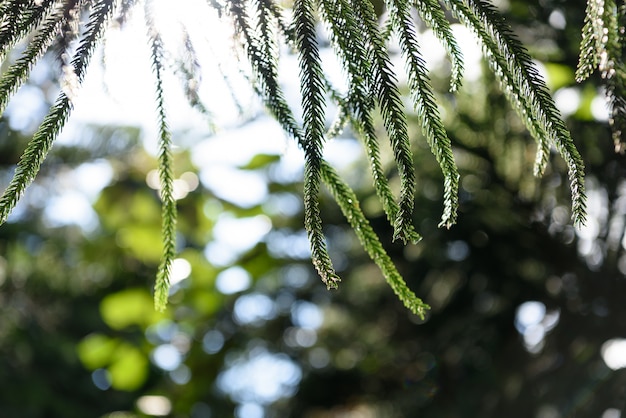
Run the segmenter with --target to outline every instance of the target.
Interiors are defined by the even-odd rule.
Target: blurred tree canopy
[[[185,147],[168,151],[172,162],[171,183],[181,194],[172,197],[178,212],[176,255],[171,256],[170,306],[163,312],[154,311],[150,288],[161,262],[162,194],[159,183],[159,155],[142,147],[138,127],[82,125],[78,140],[58,143],[50,152],[38,176],[7,223],[0,228],[0,415],[8,417],[117,417],[165,416],[182,417],[543,417],[617,417],[626,412],[624,331],[626,282],[624,162],[612,139],[611,116],[604,108],[604,94],[619,91],[602,72],[577,85],[581,31],[589,14],[583,1],[506,1],[497,7],[545,74],[547,85],[586,164],[587,225],[573,227],[567,161],[548,152],[544,176],[538,180],[531,171],[537,148],[525,121],[520,118],[485,61],[464,59],[469,73],[456,94],[446,92],[453,70],[446,59],[434,64],[429,73],[435,101],[451,144],[459,174],[458,224],[448,230],[439,228],[445,178],[422,130],[424,114],[407,114],[407,129],[417,185],[411,222],[424,238],[419,243],[405,245],[392,239],[399,233],[367,176],[369,157],[356,140],[358,123],[329,141],[366,158],[351,158],[336,168],[357,195],[374,231],[408,286],[432,308],[423,319],[408,310],[387,287],[376,265],[362,249],[357,235],[328,190],[320,189],[319,203],[331,262],[343,280],[338,290],[326,291],[311,264],[302,193],[306,167],[293,168],[280,151],[259,153],[220,172],[198,164],[198,156],[220,140],[220,133],[190,143],[188,130],[160,131]],[[9,109],[0,123],[2,179],[8,185],[20,155],[36,129],[19,122],[19,111]],[[261,179],[267,192],[242,204],[206,178],[217,171],[233,189],[237,177]],[[83,177],[101,184],[89,202],[89,217],[73,215],[66,195]],[[380,143],[380,166],[393,191],[401,190],[402,168],[395,162],[396,148]],[[55,96],[52,73],[24,82],[44,102]],[[267,117],[259,112],[236,128],[242,131]],[[436,30],[416,23],[426,43]],[[385,129],[384,115],[371,121],[377,132]],[[600,14],[616,6],[606,1]],[[16,2],[2,2],[6,10]]]

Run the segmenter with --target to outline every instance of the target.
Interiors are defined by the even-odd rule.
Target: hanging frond
[[[500,80],[503,90],[538,144],[535,173],[540,176],[544,171],[548,158],[550,145],[554,145],[567,164],[573,205],[572,217],[576,224],[584,224],[586,209],[586,198],[584,190],[584,164],[559,113],[543,81],[526,50],[513,35],[501,16],[493,6],[481,0],[446,0],[446,3],[464,24],[472,29],[483,46],[484,52],[490,65]]]
[[[351,0],[350,4],[358,22],[362,27],[363,38],[365,43],[367,61],[370,63],[372,74],[371,83],[382,114],[384,124],[391,142],[400,177],[400,186],[399,211],[394,224],[394,240],[399,238],[406,242],[410,240],[415,191],[415,176],[412,156],[404,108],[399,93],[394,69],[389,57],[388,52],[379,28],[376,15],[372,5],[369,1]]]
[[[431,308],[414,294],[408,287],[389,256],[384,249],[379,239],[361,210],[356,195],[341,179],[331,166],[323,162],[321,168],[322,176],[331,193],[339,205],[343,214],[355,232],[360,242],[370,257],[377,265],[393,291],[408,309],[423,320],[426,312]]]
[[[616,31],[612,33],[611,40],[611,46],[613,62],[613,68],[607,72],[607,95],[609,103],[609,108],[611,112],[609,122],[612,128],[615,151],[622,154],[626,153],[626,138],[623,137],[626,130],[626,64],[623,59],[623,47],[626,43],[626,4],[622,3],[617,9],[617,17],[615,27]]]
[[[163,245],[162,258],[158,268],[154,294],[155,309],[162,311],[166,308],[169,293],[172,264],[176,253],[176,226],[177,210],[173,187],[174,180],[173,169],[173,159],[171,151],[172,143],[171,134],[167,122],[163,85],[163,43],[159,32],[155,25],[151,11],[151,0],[145,3],[145,17],[150,47],[150,53],[155,80],[156,96],[156,105],[158,117],[159,137],[158,168],[160,183],[160,195],[162,203],[162,237]]]
[[[311,245],[312,260],[315,267],[328,288],[336,288],[339,278],[335,273],[326,246],[319,207],[320,167],[322,162],[323,144],[325,129],[325,106],[323,74],[316,37],[315,23],[312,13],[312,6],[309,0],[299,0],[294,5],[294,20],[296,40],[299,56],[299,60],[303,116],[304,140],[303,149],[305,156],[304,185],[304,197],[305,225]]]
[[[81,10],[84,0],[69,0],[63,3],[63,18],[58,39],[54,46],[57,51],[59,61],[65,67],[68,63],[69,57],[67,52],[70,48],[71,43],[78,37]]]
[[[7,2],[5,9],[2,14],[2,25],[0,25],[0,60],[4,59],[8,53],[16,44],[20,40],[25,36],[35,30],[35,29],[54,5],[54,1],[50,0],[43,0],[41,4],[27,5],[22,1],[17,0],[12,2]]]
[[[585,22],[582,32],[582,39],[580,49],[580,56],[576,72],[576,81],[581,82],[586,79],[597,69],[601,75],[604,86],[610,114],[609,123],[613,132],[613,138],[616,152],[624,153],[626,149],[626,143],[623,137],[623,133],[626,129],[626,68],[623,58],[623,46],[626,39],[626,5],[622,4],[618,7],[614,0],[589,0],[587,4]]]
[[[373,179],[374,188],[382,204],[383,209],[391,224],[395,224],[400,209],[395,201],[387,178],[383,170],[380,155],[377,135],[372,116],[375,106],[370,94],[371,82],[371,68],[370,63],[366,58],[367,53],[359,24],[349,10],[350,5],[344,0],[333,1],[329,0],[323,0],[321,4],[325,19],[328,24],[332,43],[341,60],[349,79],[349,92],[346,100],[339,97],[334,98],[344,112],[349,113],[351,122],[359,137],[363,139]],[[421,238],[414,229],[413,225],[408,225],[407,232],[407,239],[413,243],[417,243]]]
[[[302,148],[304,145],[300,129],[287,102],[278,82],[277,57],[263,55],[260,39],[250,25],[246,4],[243,0],[230,0],[229,14],[232,19],[236,33],[240,38],[240,42],[244,49],[254,74],[255,89],[261,97],[270,112],[288,134],[296,139]]]
[[[433,95],[429,80],[425,70],[425,64],[420,54],[413,23],[410,14],[410,10],[406,3],[400,0],[390,0],[387,7],[390,11],[392,27],[397,34],[402,52],[406,63],[409,87],[414,100],[414,104],[421,122],[422,130],[444,174],[444,209],[440,225],[449,228],[455,223],[458,207],[458,187],[459,175],[452,151],[452,144],[445,131]]]
[[[176,71],[180,79],[183,86],[183,92],[190,106],[211,120],[211,113],[200,98],[199,91],[202,81],[202,70],[197,53],[189,34],[183,26],[182,31],[183,44],[184,48],[183,55],[180,59],[176,60]]]
[[[18,163],[13,177],[8,186],[0,198],[0,224],[5,222],[14,207],[26,188],[34,179],[53,142],[66,122],[72,109],[72,97],[68,96],[67,91],[62,91],[55,103],[27,146]],[[81,84],[89,62],[107,21],[111,15],[113,7],[113,1],[101,0],[94,5],[86,27],[85,34],[81,41],[71,62],[76,81]]]
[[[20,86],[28,79],[31,70],[34,65],[43,55],[50,46],[56,36],[56,32],[62,23],[64,12],[63,8],[57,7],[45,20],[37,29],[35,37],[30,41],[22,55],[15,63],[10,66],[0,79],[0,113],[3,113],[10,99],[17,91]]]
[[[416,8],[422,19],[432,30],[434,34],[440,41],[444,47],[451,61],[451,83],[450,90],[455,93],[461,85],[464,67],[462,54],[452,32],[450,22],[446,19],[445,14],[437,0],[413,0],[412,5]]]
[[[582,38],[580,48],[580,56],[575,75],[576,81],[580,83],[586,79],[594,72],[598,65],[599,56],[604,49],[602,40],[604,36],[604,0],[588,0],[585,13],[584,25],[582,31]]]
[[[118,10],[114,19],[117,25],[121,27],[125,25],[128,20],[133,9],[139,0],[121,0]]]
[[[320,183],[325,183],[366,250],[396,294],[410,310],[422,317],[428,307],[408,289],[359,207],[354,193],[323,158],[324,143],[349,125],[363,143],[371,172],[374,188],[394,232],[394,239],[417,242],[420,238],[413,225],[416,178],[405,108],[397,81],[405,78],[423,133],[444,175],[442,226],[451,227],[457,216],[459,176],[450,141],[441,119],[424,60],[415,21],[417,15],[430,28],[447,53],[451,67],[451,91],[460,88],[463,72],[463,59],[445,10],[438,0],[385,0],[387,20],[381,23],[371,0],[294,0],[291,19],[278,0],[209,0],[207,4],[233,23],[236,38],[250,69],[249,81],[269,112],[304,152],[304,223],[310,243],[313,263],[329,289],[339,282],[326,245],[320,209]],[[61,93],[27,146],[16,167],[14,177],[0,199],[0,223],[5,222],[20,196],[33,180],[41,164],[72,110],[72,98],[81,84],[91,56],[109,20],[114,19],[114,25],[123,25],[137,5],[143,4],[155,82],[159,140],[158,164],[161,184],[163,252],[155,286],[155,306],[160,310],[165,308],[169,291],[169,278],[176,249],[176,203],[173,193],[172,135],[167,124],[164,91],[164,45],[150,9],[156,1],[120,0],[9,0],[0,2],[0,59],[4,59],[25,39],[24,47],[0,77],[0,114],[29,75],[32,68],[45,53],[56,47],[62,62]],[[543,174],[554,146],[566,161],[572,194],[574,222],[581,223],[585,220],[584,168],[578,152],[532,60],[493,5],[484,0],[442,0],[443,4],[479,38],[487,59],[510,102],[537,143],[535,175]],[[626,6],[613,0],[589,0],[577,76],[580,82],[598,68],[604,82],[611,109],[611,121],[617,145],[626,126],[626,72],[620,47],[625,43]],[[184,48],[175,70],[182,78],[184,91],[191,105],[208,114],[198,94],[201,68],[190,34],[182,27]],[[287,45],[298,58],[301,102],[297,112],[288,102],[279,82],[279,62],[281,45]],[[331,44],[342,65],[347,83],[346,89],[333,86],[320,58],[317,24],[325,24]],[[395,197],[381,159],[380,136],[375,122],[380,115],[385,137],[389,140],[401,185]],[[388,45],[394,34],[399,43],[404,72],[394,62]],[[338,107],[334,124],[327,128],[325,112]],[[90,11],[88,22],[80,31],[80,18],[84,11]],[[76,53],[70,53],[77,39]]]

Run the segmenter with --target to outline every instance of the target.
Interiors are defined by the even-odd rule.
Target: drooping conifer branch
[[[163,41],[154,21],[151,5],[151,0],[145,3],[145,17],[150,47],[150,53],[153,71],[155,75],[156,101],[156,107],[158,116],[159,138],[158,168],[160,183],[160,196],[162,203],[162,235],[163,245],[162,258],[157,273],[154,296],[156,310],[163,311],[166,307],[169,293],[172,264],[176,253],[176,226],[177,210],[173,187],[174,178],[173,171],[173,159],[171,151],[172,143],[171,134],[167,121],[163,83]]]
[[[322,177],[329,190],[341,208],[342,212],[354,231],[365,250],[381,271],[387,282],[398,297],[409,310],[423,319],[430,306],[425,303],[410,290],[396,268],[393,262],[384,249],[377,235],[362,212],[359,203],[355,194],[341,179],[331,166],[323,162],[321,168]]]
[[[0,113],[3,113],[10,99],[17,91],[20,86],[28,79],[31,70],[34,65],[43,55],[50,46],[56,35],[57,30],[62,23],[64,12],[63,8],[57,6],[55,10],[51,13],[37,29],[34,37],[28,44],[21,57],[4,72],[0,80]]]
[[[300,0],[294,3],[294,18],[296,45],[298,49],[302,98],[304,138],[303,149],[305,156],[304,185],[304,199],[305,225],[311,245],[312,261],[317,271],[328,288],[336,288],[339,277],[335,274],[330,257],[326,248],[325,238],[323,232],[319,205],[320,167],[322,162],[323,144],[325,129],[325,106],[323,73],[317,44],[314,18],[312,12],[312,3],[308,0]]]
[[[437,0],[413,0],[411,3],[416,9],[425,23],[430,27],[435,35],[442,43],[451,60],[451,86],[450,90],[453,92],[457,91],[462,82],[463,73],[464,67],[462,54],[452,32],[450,23],[446,18],[443,10]]]
[[[623,136],[626,129],[626,67],[623,57],[623,46],[626,39],[626,7],[623,3],[618,6],[614,0],[589,0],[587,4],[585,22],[582,32],[582,39],[580,49],[580,56],[576,72],[576,81],[581,82],[588,78],[596,69],[599,71],[606,89],[606,94],[610,115],[609,122],[613,131],[613,138],[616,151],[622,153],[626,152],[626,142]]]
[[[395,200],[381,163],[378,140],[372,116],[375,106],[371,90],[372,86],[370,62],[366,59],[367,53],[360,26],[355,18],[349,11],[349,5],[346,0],[323,0],[321,4],[325,19],[328,24],[332,43],[343,64],[349,80],[349,91],[346,100],[335,99],[350,117],[351,123],[363,141],[372,173],[374,188],[382,204],[383,209],[392,225],[395,224],[400,210]],[[412,225],[408,226],[407,237],[410,242],[417,243],[421,238]],[[349,36],[344,35],[349,32]]]
[[[527,127],[538,143],[535,174],[541,176],[547,163],[550,145],[554,145],[567,164],[573,205],[572,218],[578,224],[584,223],[586,210],[586,198],[584,190],[584,164],[559,113],[541,77],[525,49],[513,35],[500,14],[489,4],[481,0],[446,0],[446,3],[465,25],[474,31],[478,39],[482,44],[484,52],[490,65],[500,80],[503,90]]]
[[[17,165],[13,178],[0,198],[0,224],[5,222],[10,213],[28,185],[33,181],[54,141],[65,124],[72,110],[72,97],[68,96],[63,90],[27,146]],[[107,22],[111,16],[114,2],[110,0],[100,0],[94,5],[86,27],[85,34],[81,41],[71,62],[77,84],[82,82],[86,70],[94,50]]]
[[[272,41],[272,37],[268,35],[270,26],[264,23],[273,13],[261,13],[259,21],[261,36],[260,38],[250,25],[245,4],[238,0],[233,0],[231,4],[230,12],[255,74],[255,78],[259,85],[259,91],[267,107],[288,134],[295,138],[305,153],[305,224],[311,241],[312,257],[315,266],[327,287],[335,287],[339,279],[335,273],[328,253],[323,234],[318,202],[319,184],[319,162],[321,158],[321,143],[324,131],[324,120],[310,121],[309,132],[303,131],[297,123],[290,107],[287,103],[278,82],[276,55],[264,55],[262,47],[264,41]],[[317,73],[310,81],[303,81],[303,106],[311,106],[310,113],[320,109],[321,81],[317,81],[321,74]],[[312,32],[310,28],[296,36],[301,44],[300,48],[309,48],[308,54],[316,55],[312,50],[312,41],[307,33]],[[302,65],[313,65],[320,59],[309,56]],[[264,7],[264,2],[258,2],[259,7]],[[310,19],[311,17],[301,16],[301,19]]]
[[[441,225],[450,226],[456,217],[458,175],[450,142],[438,112],[429,78],[421,54],[411,6],[441,42],[451,61],[451,91],[460,85],[464,65],[449,22],[438,0],[386,0],[388,23],[382,26],[370,0],[295,0],[291,22],[277,0],[229,0],[208,3],[235,24],[236,34],[251,68],[253,88],[276,120],[305,153],[304,189],[305,223],[311,244],[313,262],[329,288],[339,281],[333,269],[324,239],[319,203],[320,181],[325,182],[372,259],[378,264],[392,288],[412,311],[422,315],[426,306],[407,288],[360,210],[354,194],[322,158],[323,142],[349,124],[363,141],[372,174],[374,187],[390,223],[394,226],[394,238],[415,242],[420,239],[413,226],[413,209],[416,184],[404,104],[398,86],[400,68],[393,65],[387,42],[393,32],[400,44],[407,83],[426,138],[444,174],[444,208]],[[23,153],[10,185],[0,199],[0,222],[4,222],[27,185],[33,180],[44,158],[71,113],[73,92],[81,83],[91,55],[111,15],[120,25],[126,21],[139,0],[114,0],[104,1],[72,0],[0,1],[0,58],[5,58],[20,40],[28,38],[24,51],[0,78],[0,111],[28,76],[31,68],[50,46],[57,32],[65,74],[62,92]],[[539,175],[544,171],[553,145],[567,162],[573,203],[573,217],[576,222],[584,221],[585,203],[582,160],[531,58],[493,6],[484,0],[442,0],[445,5],[478,36],[489,64],[496,74],[506,94],[538,145],[535,172]],[[624,42],[625,5],[618,7],[614,0],[589,0],[577,79],[582,80],[597,68],[603,77],[612,110],[611,122],[618,138],[626,123],[626,75],[620,49]],[[175,203],[172,184],[171,134],[167,126],[163,88],[163,44],[148,9],[146,13],[150,49],[156,81],[156,102],[160,138],[159,169],[162,184],[164,256],[158,274],[155,295],[156,307],[163,308],[167,299],[169,273],[175,252]],[[278,66],[280,44],[287,44],[299,58],[302,123],[280,87]],[[332,87],[321,64],[316,28],[320,20],[328,27],[331,43],[342,64],[348,82],[345,91]],[[178,70],[191,105],[202,108],[197,91],[200,72],[196,52],[188,34],[184,33],[185,48]],[[399,198],[394,197],[380,157],[379,137],[374,120],[380,113],[400,177]],[[337,120],[329,129],[325,124],[326,100],[339,107]],[[82,10],[92,10],[83,35],[74,27]],[[66,53],[76,36],[82,36],[71,61]]]
[[[575,77],[577,82],[581,82],[588,78],[593,73],[597,67],[600,56],[605,49],[603,41],[605,24],[604,21],[604,0],[588,0],[586,10],[580,48],[580,55]]]
[[[35,4],[31,4],[27,7],[22,0],[18,0],[10,2],[6,2],[6,7],[2,14],[2,24],[0,27],[0,60],[3,60],[18,41],[28,34],[32,33],[46,15],[55,4],[54,0],[43,0],[40,5]]]
[[[452,151],[452,144],[446,133],[433,97],[432,88],[425,70],[425,64],[420,54],[413,23],[408,5],[402,0],[391,0],[387,2],[391,17],[392,27],[397,34],[406,65],[409,86],[418,115],[421,121],[422,130],[444,174],[444,208],[440,226],[450,227],[455,223],[458,207],[458,189],[459,175]]]
[[[366,57],[371,66],[372,76],[371,80],[373,92],[380,107],[383,121],[391,142],[400,177],[401,188],[399,202],[399,211],[394,224],[394,239],[399,238],[405,242],[410,241],[415,192],[415,175],[404,109],[398,89],[395,71],[389,57],[387,49],[377,21],[377,17],[370,1],[351,0],[350,4],[357,20],[361,26],[366,50]]]

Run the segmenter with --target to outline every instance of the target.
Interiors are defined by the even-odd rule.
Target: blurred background
[[[589,214],[586,227],[572,227],[566,168],[556,154],[544,179],[532,177],[535,144],[507,103],[468,32],[457,27],[466,60],[466,79],[459,95],[447,94],[449,66],[438,43],[427,30],[420,36],[462,177],[459,223],[450,230],[436,228],[442,211],[442,176],[414,117],[410,116],[418,183],[415,223],[424,240],[415,246],[396,243],[372,188],[362,146],[349,130],[326,145],[327,157],[357,191],[365,211],[411,289],[433,307],[424,321],[406,311],[363,251],[330,195],[322,194],[323,217],[333,261],[343,280],[338,291],[327,291],[311,266],[301,204],[302,156],[237,79],[244,76],[225,65],[203,74],[207,108],[189,109],[179,88],[168,89],[174,135],[179,219],[179,254],[174,264],[170,307],[162,314],[153,310],[151,291],[160,255],[160,208],[154,151],[154,103],[148,64],[129,65],[132,56],[141,56],[144,39],[128,30],[113,32],[76,101],[76,114],[8,223],[0,227],[0,416],[8,418],[55,417],[133,418],[150,416],[267,418],[272,417],[342,418],[397,417],[591,417],[616,418],[626,415],[626,166],[623,155],[615,153],[598,78],[576,86],[574,76],[586,2],[581,0],[497,1],[543,73],[586,163]],[[7,184],[20,153],[58,92],[55,67],[43,62],[0,120],[0,182]],[[291,80],[294,59],[286,54],[283,72],[286,91],[298,101],[297,80]],[[207,61],[226,54],[215,39]],[[329,67],[337,65],[323,49]],[[388,176],[397,177],[390,163]]]

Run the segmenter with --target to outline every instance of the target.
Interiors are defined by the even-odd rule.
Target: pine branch
[[[34,37],[28,44],[26,49],[22,55],[15,63],[10,66],[0,79],[0,114],[3,113],[10,99],[17,91],[20,86],[28,79],[31,70],[35,63],[40,59],[51,44],[56,36],[56,32],[61,25],[64,13],[62,8],[57,7],[44,21],[37,29]]]
[[[301,147],[305,146],[300,129],[280,87],[278,81],[276,56],[264,56],[260,46],[261,41],[250,25],[247,11],[243,0],[230,0],[230,7],[229,11],[236,31],[240,37],[240,41],[245,51],[253,71],[255,80],[258,84],[257,92],[261,97],[270,112],[288,134],[296,139]]]
[[[350,121],[358,135],[364,142],[365,148],[372,173],[374,188],[382,204],[384,212],[393,226],[398,218],[399,207],[395,201],[381,164],[378,140],[372,116],[374,108],[374,102],[371,98],[371,69],[370,62],[365,59],[367,55],[361,29],[350,10],[349,6],[345,0],[322,0],[321,4],[325,19],[329,26],[331,41],[336,52],[340,58],[348,77],[350,85],[347,100],[335,96],[335,101],[339,103],[343,111],[350,116]],[[410,224],[406,235],[411,242],[416,243],[422,239]]]
[[[317,196],[319,189],[319,162],[321,158],[321,149],[316,149],[321,143],[323,132],[323,118],[321,128],[319,120],[309,121],[308,132],[303,133],[298,125],[278,83],[275,56],[265,56],[260,46],[262,42],[250,26],[245,6],[241,0],[231,0],[230,11],[236,29],[239,33],[259,85],[259,93],[268,109],[287,133],[294,137],[305,153],[305,223],[311,243],[313,262],[326,286],[335,287],[339,279],[332,267],[321,229]],[[307,113],[321,106],[318,89],[324,84],[319,80],[320,74],[311,74],[312,79],[303,82],[303,101],[308,100],[308,104],[303,103]],[[310,37],[311,25],[297,36],[301,45],[304,65],[314,65],[319,61],[312,49],[314,44]],[[305,9],[299,17],[303,24],[307,24],[306,20],[312,18],[304,15]],[[263,34],[266,40],[271,38]]]
[[[391,25],[397,33],[400,45],[407,67],[409,87],[421,122],[422,130],[444,174],[444,210],[440,225],[449,228],[455,223],[458,207],[458,187],[459,175],[452,151],[451,142],[446,133],[435,102],[434,103],[432,88],[425,70],[425,64],[420,54],[413,23],[408,5],[402,0],[390,0],[387,5],[391,15]]]
[[[85,0],[65,0],[63,6],[64,11],[63,18],[63,22],[58,40],[54,47],[58,52],[58,58],[62,65],[67,65],[69,58],[67,54],[71,44],[78,36],[81,8]]]
[[[4,223],[22,195],[25,189],[34,179],[53,142],[66,122],[72,109],[72,99],[63,90],[27,146],[17,165],[14,175],[7,188],[0,198],[0,224]],[[86,28],[86,32],[71,62],[77,83],[82,83],[85,72],[97,43],[112,12],[113,0],[101,0],[94,5]]]
[[[377,100],[380,106],[383,122],[387,130],[398,166],[401,188],[399,202],[399,211],[394,224],[394,239],[400,238],[405,242],[411,239],[411,230],[415,190],[415,175],[404,109],[400,96],[394,71],[382,36],[379,29],[375,12],[370,1],[351,0],[350,5],[361,26],[367,54],[367,61],[371,62],[372,80],[372,86]]]
[[[273,21],[288,44],[293,45],[295,42],[295,29],[285,23],[283,14],[282,13],[282,8],[273,0],[255,0],[260,4],[259,10],[265,17],[266,22]],[[267,15],[271,15],[271,18]]]
[[[536,176],[542,175],[545,170],[550,152],[550,139],[545,127],[546,121],[537,119],[539,115],[539,106],[543,106],[540,96],[532,95],[533,91],[532,79],[537,78],[537,74],[524,48],[501,20],[495,11],[486,6],[487,13],[482,13],[482,9],[467,0],[452,0],[447,3],[462,22],[472,30],[483,44],[483,49],[490,65],[498,78],[505,94],[538,144],[534,172]],[[529,69],[521,69],[518,65],[526,65]]]
[[[588,78],[597,67],[600,53],[604,49],[602,43],[604,25],[603,24],[603,14],[604,4],[603,0],[588,0],[585,13],[584,25],[582,31],[582,39],[580,47],[580,54],[575,77],[577,82],[581,82]]]
[[[451,85],[450,90],[455,93],[461,85],[464,67],[462,54],[454,37],[450,24],[437,0],[413,0],[412,5],[416,8],[422,19],[432,30],[434,34],[441,42],[450,58],[451,64]]]
[[[336,288],[340,278],[335,274],[327,249],[323,232],[318,198],[320,183],[320,165],[322,161],[325,120],[324,79],[317,45],[314,19],[312,13],[313,4],[308,0],[300,0],[295,2],[293,9],[296,40],[296,45],[298,49],[299,59],[303,115],[305,167],[304,176],[304,197],[305,225],[311,245],[312,259],[314,265],[322,279],[329,289]]]
[[[331,166],[324,161],[321,166],[322,177],[329,190],[341,208],[342,212],[356,234],[360,242],[370,257],[377,265],[393,291],[409,310],[423,319],[430,306],[426,304],[410,290],[396,268],[393,262],[384,249],[377,236],[362,212],[359,203],[355,194],[341,179],[335,172]]]
[[[462,22],[474,32],[483,45],[484,52],[490,65],[501,82],[503,90],[529,130],[538,143],[537,157],[535,167],[535,175],[541,175],[547,163],[550,144],[554,144],[568,166],[568,173],[572,198],[572,217],[577,224],[584,224],[586,209],[586,197],[584,191],[584,164],[544,83],[523,46],[513,35],[501,16],[492,6],[481,0],[447,0],[446,3]]]
[[[626,131],[626,64],[623,59],[623,46],[626,45],[626,4],[622,4],[617,8],[616,29],[611,38],[613,65],[613,72],[609,72],[609,86],[606,91],[610,91],[609,102],[609,107],[611,110],[611,115],[609,122],[612,128],[615,151],[622,154],[626,153],[626,141],[623,136]]]
[[[3,20],[0,26],[0,60],[4,59],[8,53],[16,44],[20,40],[35,29],[48,13],[55,3],[53,0],[46,0],[42,1],[40,6],[35,4],[26,6],[22,0],[15,0],[6,3],[5,9],[2,14]]]
[[[597,68],[600,73],[604,86],[610,114],[609,123],[612,129],[616,152],[624,152],[626,148],[622,135],[626,127],[626,67],[623,60],[623,46],[626,39],[624,28],[626,21],[626,5],[622,4],[618,7],[614,0],[588,1],[586,12],[585,24],[583,28],[579,62],[576,73],[576,80],[581,83]]]
[[[150,45],[150,52],[153,71],[155,75],[156,100],[159,130],[159,148],[158,159],[159,163],[160,193],[162,204],[162,233],[163,247],[162,258],[158,269],[154,295],[155,308],[160,311],[165,310],[169,294],[171,270],[176,252],[176,222],[177,214],[176,201],[173,194],[173,159],[171,151],[172,144],[171,133],[168,127],[164,101],[163,78],[163,43],[159,32],[155,25],[151,11],[152,1],[147,1],[145,5],[145,17]]]
[[[127,22],[134,7],[138,2],[138,0],[121,0],[120,4],[119,9],[114,19],[118,26],[124,26],[126,22]]]
[[[209,119],[212,119],[212,114],[206,107],[199,96],[199,91],[202,81],[202,70],[195,47],[187,30],[183,26],[182,34],[184,49],[184,55],[181,59],[177,60],[176,72],[182,83],[185,96],[190,106]]]

